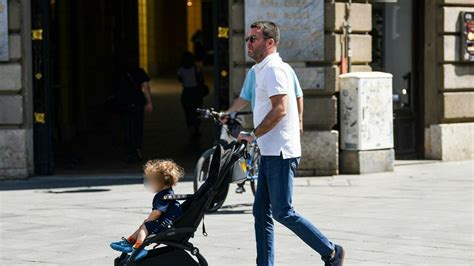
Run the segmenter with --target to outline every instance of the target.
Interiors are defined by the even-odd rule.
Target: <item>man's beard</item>
[[[254,59],[256,62],[260,62],[263,58],[264,53],[265,49],[265,47],[256,47],[253,52],[252,54],[248,54],[250,58]]]

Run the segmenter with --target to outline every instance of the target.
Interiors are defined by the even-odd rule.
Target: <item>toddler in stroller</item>
[[[215,149],[210,162],[208,178],[194,194],[176,194],[163,196],[163,200],[167,201],[184,200],[181,206],[182,214],[165,230],[158,233],[150,234],[144,239],[143,244],[136,248],[136,252],[128,253],[124,252],[114,260],[114,265],[119,266],[125,265],[130,266],[166,265],[207,266],[207,262],[198,249],[189,240],[194,237],[195,232],[202,221],[202,233],[206,236],[204,224],[204,216],[210,205],[221,200],[219,197],[228,185],[230,178],[230,170],[235,162],[245,153],[245,143],[232,143],[225,146],[218,145]],[[144,257],[138,261],[134,259],[146,248],[145,247],[149,248]],[[132,241],[121,242],[129,246]]]
[[[184,174],[183,169],[171,160],[151,160],[146,163],[144,167],[145,181],[152,190],[156,193],[153,199],[152,209],[149,215],[135,232],[127,238],[122,238],[121,241],[110,243],[112,249],[125,253],[137,253],[135,256],[135,262],[147,256],[149,250],[143,249],[139,250],[138,247],[140,247],[147,236],[151,234],[157,234],[166,230],[172,227],[173,223],[182,213],[179,202],[175,199],[167,200],[164,199],[174,195],[173,187]]]

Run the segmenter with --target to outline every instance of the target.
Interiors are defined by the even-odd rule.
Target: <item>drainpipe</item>
[[[351,32],[352,32],[350,20],[351,10],[352,0],[349,0],[346,4],[346,13],[344,25],[345,31],[346,37],[345,35],[346,40],[348,67],[348,72],[352,72],[352,58],[351,39]]]

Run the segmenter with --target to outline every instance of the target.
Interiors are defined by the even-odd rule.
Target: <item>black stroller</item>
[[[149,235],[137,251],[139,251],[145,247],[154,245],[145,258],[135,262],[135,256],[125,253],[123,253],[115,259],[114,265],[204,265],[208,265],[198,248],[194,247],[189,241],[194,235],[209,206],[219,200],[220,191],[225,190],[228,185],[231,166],[244,154],[246,145],[245,143],[232,143],[224,147],[220,146],[215,149],[210,166],[209,172],[209,176],[203,185],[193,195],[174,195],[173,199],[186,199],[182,204],[183,214],[174,223],[173,227],[156,235]],[[203,222],[203,233],[206,237],[205,227]]]

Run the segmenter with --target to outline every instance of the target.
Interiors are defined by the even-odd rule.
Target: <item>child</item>
[[[159,233],[171,227],[173,223],[181,214],[181,209],[178,201],[174,200],[163,200],[163,195],[174,194],[172,187],[176,185],[177,181],[184,175],[183,169],[171,160],[150,160],[144,165],[145,180],[153,191],[158,193],[154,195],[152,210],[148,217],[138,229],[130,236],[126,239],[124,238],[120,241],[109,244],[112,249],[126,253],[133,252],[142,244],[147,235]],[[136,257],[136,261],[147,256],[148,251],[143,249]]]

